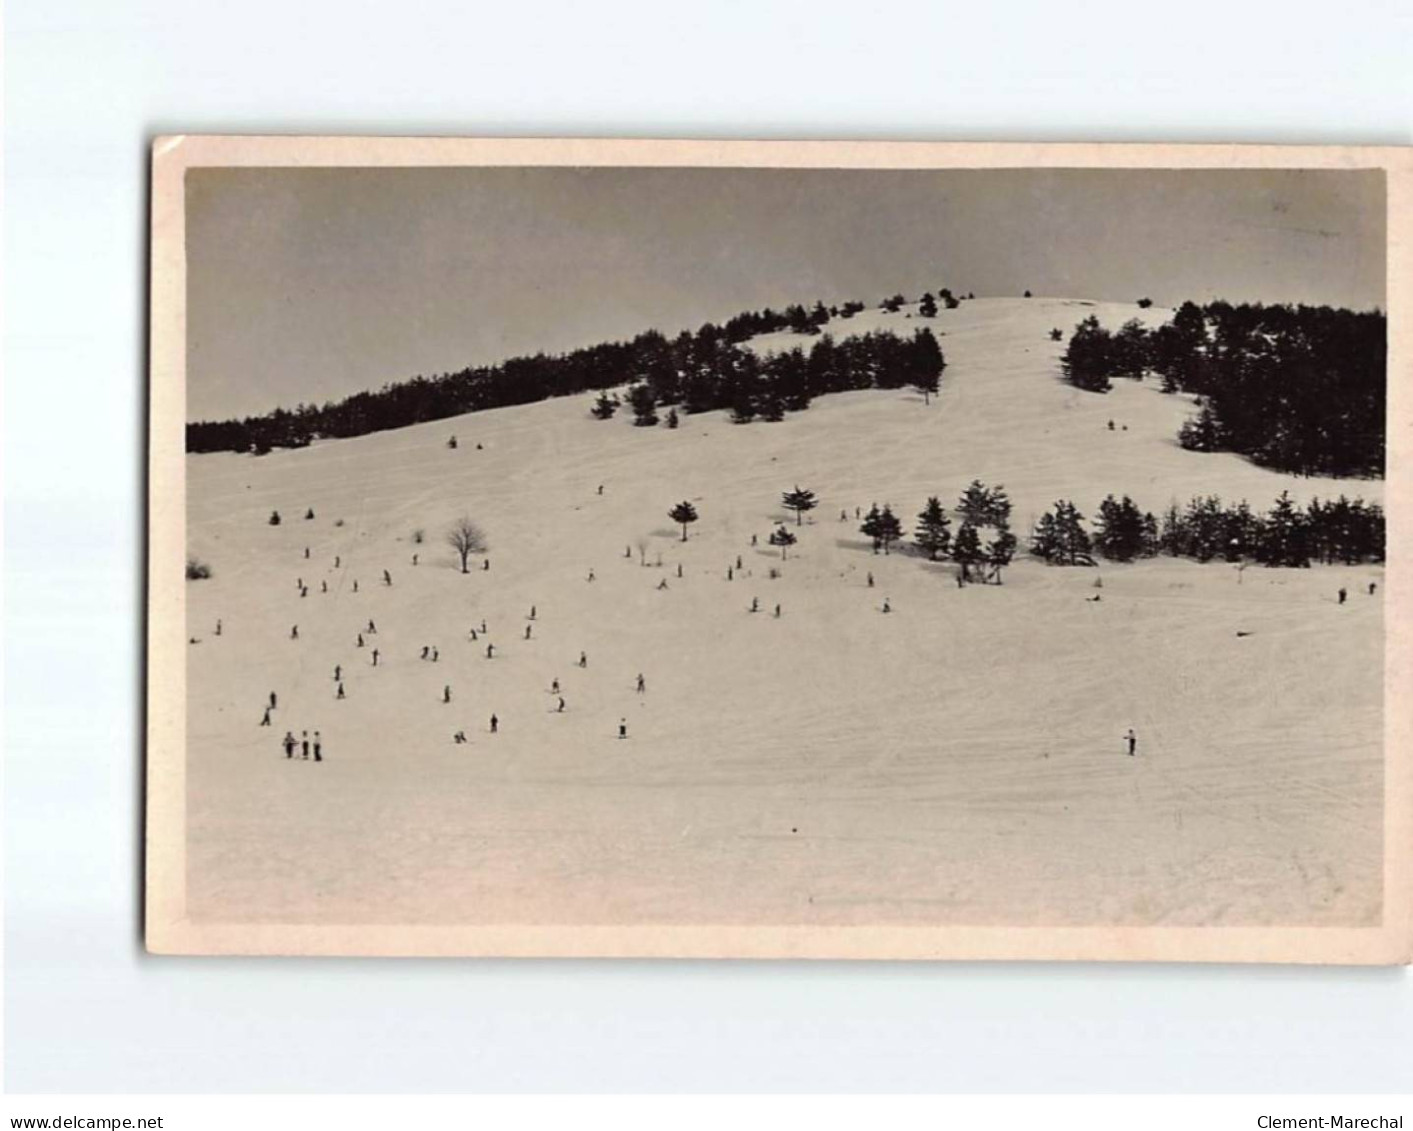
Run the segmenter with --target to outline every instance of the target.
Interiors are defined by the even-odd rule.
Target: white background
[[[998,4],[854,0],[849,3],[440,3],[264,0],[17,0],[6,11],[5,408],[5,1067],[11,1092],[603,1090],[1413,1091],[1413,982],[1404,971],[1147,967],[150,959],[140,951],[139,916],[146,148],[155,132],[284,132],[1394,143],[1413,141],[1413,6],[1405,2]]]

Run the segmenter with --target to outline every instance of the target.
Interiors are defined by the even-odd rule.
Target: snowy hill
[[[470,921],[1044,924],[1369,924],[1381,914],[1382,571],[1371,567],[1271,570],[1163,559],[1091,569],[1051,568],[1020,555],[1000,586],[955,587],[952,569],[909,554],[873,555],[854,510],[889,501],[907,527],[932,493],[950,507],[972,478],[1006,485],[1018,536],[1059,497],[1091,516],[1105,494],[1129,494],[1147,511],[1211,492],[1264,509],[1283,488],[1299,500],[1347,493],[1382,502],[1382,483],[1294,479],[1230,456],[1184,452],[1174,437],[1192,402],[1122,378],[1102,397],[1061,383],[1051,326],[1068,331],[1090,312],[1115,329],[1130,316],[1160,322],[1169,312],[1042,298],[973,300],[930,321],[949,363],[932,405],[908,390],[834,394],[781,422],[733,426],[722,412],[684,417],[677,431],[590,419],[585,395],[254,457],[224,454],[188,456],[189,547],[215,574],[189,585],[188,895],[194,919]],[[786,562],[765,541],[796,483],[820,496]],[[463,575],[442,534],[464,512],[488,533],[490,568]],[[325,762],[290,764],[278,742],[285,732],[321,731]],[[829,331],[910,330],[924,321],[868,310]],[[666,512],[685,498],[701,513],[685,544]],[[773,334],[752,344],[762,352],[810,340]],[[257,726],[270,691],[279,694],[270,729]],[[1137,731],[1138,757],[1125,756],[1121,735]]]

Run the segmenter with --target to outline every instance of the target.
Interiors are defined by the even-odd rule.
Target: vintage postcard
[[[1386,148],[173,137],[153,147],[146,938],[153,953],[1176,960],[1394,964],[1410,961],[1410,811],[1409,500],[1412,151]]]

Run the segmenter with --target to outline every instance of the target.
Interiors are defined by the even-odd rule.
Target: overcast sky
[[[980,296],[1034,294],[1175,303],[1187,298],[1326,303],[1363,309],[1385,305],[1384,177],[1376,171],[963,170],[933,171],[641,169],[193,169],[187,176],[188,326],[188,419],[215,419],[336,398],[419,374],[433,375],[522,353],[561,350],[658,328],[670,334],[750,308],[856,298],[871,304],[895,290],[912,296],[944,286]]]

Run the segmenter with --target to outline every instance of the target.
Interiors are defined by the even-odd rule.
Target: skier
[[[660,579],[660,581],[657,587],[656,587],[659,591],[668,589],[669,587],[666,578]]]
[[[602,497],[604,490],[604,485],[599,483],[597,490],[597,494]]]
[[[490,718],[490,733],[494,734],[498,733],[498,717],[493,713]]]
[[[380,652],[376,647],[372,651],[371,656],[372,666],[378,666]]]
[[[561,695],[558,699],[557,712],[562,713],[565,709],[565,700]]]
[[[459,730],[454,733],[453,738],[454,743],[459,744],[463,744],[467,741],[464,730]]]
[[[428,646],[423,646],[421,653],[420,658],[424,661],[428,660],[430,651]]]
[[[490,568],[489,558],[483,560],[483,571],[488,571]]]
[[[841,509],[840,517],[839,521],[843,522],[847,522],[847,514],[846,510]]]
[[[222,621],[218,618],[215,629],[215,635],[218,636],[222,635]]]
[[[391,586],[392,584],[390,573],[387,569],[383,569],[383,579],[386,586]]]
[[[683,577],[683,571],[681,563],[678,563],[676,570],[676,574],[679,579]]]
[[[327,581],[321,581],[321,593],[325,594],[328,592],[327,585]]]
[[[645,691],[645,679],[643,674],[639,673],[637,677],[636,690],[638,694],[643,694]]]
[[[439,662],[439,650],[434,646],[432,649],[431,658],[432,662]]]
[[[313,748],[314,761],[321,762],[322,760],[321,752],[322,748],[322,741],[320,732],[316,730],[314,735]]]
[[[374,622],[371,618],[369,619],[366,631],[370,634],[376,634],[377,630]]]
[[[621,740],[627,738],[627,732],[626,719],[620,719],[618,730],[618,738]]]
[[[560,681],[556,678],[552,680],[551,691],[552,694],[558,694],[560,691]]]
[[[293,754],[296,746],[296,741],[290,731],[287,731],[282,743],[286,752],[287,760],[293,758]]]
[[[475,642],[479,640],[476,628],[473,627],[469,630],[471,642]]]
[[[362,649],[365,645],[363,634],[361,632],[357,634],[357,647]]]
[[[625,546],[625,558],[631,559],[632,553],[631,546]]]
[[[752,534],[751,543],[752,547],[758,545],[758,537],[756,534]],[[739,557],[738,560],[739,563]]]
[[[300,592],[300,597],[303,598],[307,597],[307,593],[308,591],[307,587],[301,587]]]
[[[882,612],[886,614],[891,612],[891,606],[890,601],[886,596],[882,608]]]
[[[310,548],[306,546],[304,549],[304,557],[306,560],[310,558]]]
[[[531,640],[532,630],[532,625],[528,624],[525,627],[524,640]]]
[[[486,659],[493,659],[494,653],[494,647],[493,643],[488,643],[486,651]]]
[[[1376,583],[1370,581],[1368,588],[1368,594],[1372,596],[1376,591]]]
[[[276,694],[273,690],[269,696],[269,706],[273,711],[277,706],[277,698]]]
[[[867,575],[867,588],[874,588],[875,582],[873,574],[870,571]]]
[[[451,693],[449,685],[445,685],[443,693],[443,703],[450,703],[451,699]]]
[[[415,553],[412,556],[411,563],[414,567],[418,565],[419,554]]]
[[[781,615],[781,606],[778,602],[774,607],[774,618],[779,619]]]
[[[582,669],[587,667],[587,657],[585,652],[581,651],[578,666]]]
[[[758,611],[758,598],[753,597],[751,607],[749,611],[753,613]]]
[[[336,555],[335,560],[335,569],[340,568],[341,564],[341,557],[338,555]]]
[[[535,605],[531,605],[529,613],[529,619],[533,621],[536,617],[537,610]]]
[[[307,731],[303,731],[301,744],[302,750],[302,756],[304,760],[308,760],[310,752],[310,741]]]
[[[1107,424],[1107,428],[1111,432],[1115,430],[1115,425],[1114,420],[1110,419]]]
[[[271,709],[267,706],[264,710],[263,718],[259,725],[262,727],[271,726]]]
[[[1127,752],[1129,756],[1136,756],[1136,735],[1133,729],[1129,728],[1124,736],[1127,748]]]
[[[356,594],[359,590],[359,584],[357,579],[355,579],[352,584],[352,591]]]
[[[486,634],[488,630],[486,621],[483,619],[480,626],[480,631],[482,634]]]
[[[336,699],[343,700],[346,698],[344,684],[340,681],[337,686],[337,690]]]
[[[1347,591],[1344,587],[1340,587],[1338,591],[1338,602],[1341,606],[1347,601]]]
[[[734,571],[733,567],[728,566],[727,579],[728,581],[732,581],[734,578]]]
[[[587,580],[592,583],[595,579],[595,570],[591,567],[587,575]]]
[[[298,628],[297,624],[292,626],[290,636],[291,640],[297,640],[299,637]]]
[[[341,680],[341,664],[336,664],[334,671],[334,678],[336,682]]]
[[[738,554],[735,564],[735,568],[739,570],[739,569],[743,568],[742,557]],[[754,541],[754,535],[753,538],[753,544],[755,544]]]

